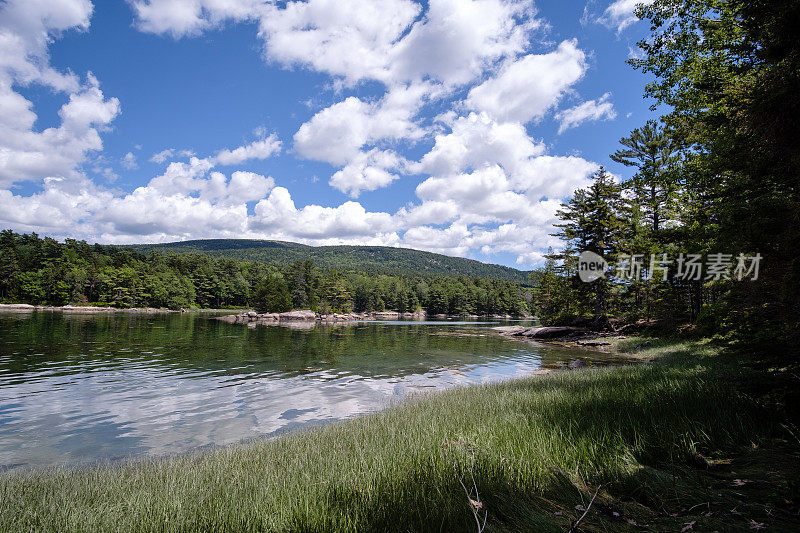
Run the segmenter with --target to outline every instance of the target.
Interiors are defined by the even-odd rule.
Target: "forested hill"
[[[102,245],[67,239],[62,243],[33,234],[17,234],[10,230],[0,230],[0,303],[25,303],[37,305],[85,304],[120,307],[206,308],[248,307],[267,312],[279,312],[297,309],[339,313],[381,311],[413,312],[423,309],[430,314],[469,315],[526,315],[532,298],[531,291],[512,281],[483,276],[476,269],[473,276],[441,274],[431,270],[409,273],[366,272],[355,269],[356,262],[345,253],[338,263],[349,268],[331,268],[315,263],[320,257],[302,253],[303,249],[315,250],[286,243],[266,243],[285,253],[278,257],[287,264],[271,264],[257,255],[260,246],[239,249],[239,258],[224,255],[234,241],[218,241],[215,249],[211,240],[187,244],[208,247],[142,247],[136,249]],[[413,267],[414,263],[402,261],[402,256],[395,262],[404,269]],[[407,256],[416,257],[424,253],[405,250]],[[296,246],[299,250],[293,256],[287,252]],[[360,260],[370,256],[365,252]]]
[[[310,246],[292,242],[242,239],[208,239],[159,244],[128,245],[124,247],[140,252],[156,251],[166,253],[202,252],[210,255],[254,261],[262,261],[277,265],[286,265],[298,260],[312,260],[316,266],[353,271],[379,273],[428,274],[492,278],[519,283],[529,283],[528,272],[504,266],[484,263],[474,260],[404,248],[373,246]]]

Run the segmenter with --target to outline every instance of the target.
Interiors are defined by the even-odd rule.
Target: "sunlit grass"
[[[667,482],[674,490],[675,480],[658,467],[684,464],[696,456],[750,442],[758,427],[752,406],[704,363],[716,350],[694,344],[665,342],[638,349],[650,358],[666,354],[665,362],[564,372],[496,384],[455,389],[419,397],[384,412],[264,441],[164,459],[73,470],[53,469],[24,474],[10,473],[0,476],[0,530],[118,531],[275,530],[312,531],[393,530],[476,530],[475,520],[459,477],[473,472],[482,507],[489,514],[489,529],[523,529],[564,531],[564,517],[553,513],[553,508],[573,509],[587,490],[601,483],[643,492],[639,498],[656,498]],[[618,347],[623,351],[635,352],[642,339],[631,339]]]

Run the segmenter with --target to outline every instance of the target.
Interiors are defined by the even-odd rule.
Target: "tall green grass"
[[[72,470],[60,469],[0,475],[0,529],[64,531],[350,531],[354,530],[439,531],[477,530],[471,507],[459,478],[470,488],[474,477],[483,510],[489,513],[489,529],[563,531],[563,519],[554,515],[552,501],[568,508],[581,503],[581,490],[601,483],[648,492],[639,497],[659,498],[652,472],[668,472],[666,465],[679,465],[703,454],[749,442],[758,426],[752,405],[740,397],[721,374],[703,362],[712,355],[686,345],[649,348],[668,357],[662,363],[562,372],[496,384],[455,389],[415,398],[387,411],[279,438],[164,459]]]

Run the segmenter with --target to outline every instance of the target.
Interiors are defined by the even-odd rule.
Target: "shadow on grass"
[[[769,431],[772,418],[739,392],[733,379],[736,369],[727,369],[713,350],[667,341],[644,348],[662,356],[658,363],[560,372],[534,378],[444,391],[377,414],[264,443],[236,447],[201,455],[110,470],[0,478],[0,495],[8,505],[0,517],[0,529],[53,530],[66,523],[88,531],[112,530],[363,531],[477,531],[470,498],[480,502],[480,511],[488,512],[488,531],[566,531],[583,513],[599,485],[598,498],[581,524],[582,530],[641,531],[639,524],[659,524],[650,530],[681,530],[686,508],[711,501],[707,471],[691,466],[751,444]],[[458,481],[463,476],[477,486],[479,496],[468,494]],[[113,508],[105,501],[110,495],[126,503]]]
[[[383,478],[367,493],[342,484],[336,486],[323,498],[332,504],[324,522],[299,520],[295,525],[301,531],[330,531],[354,525],[363,530],[414,531],[477,531],[467,493],[458,483],[458,476],[467,471],[465,466],[474,456],[474,473],[482,510],[489,512],[489,530],[564,531],[581,515],[599,484],[606,488],[585,523],[621,530],[640,531],[641,522],[667,519],[669,527],[680,526],[669,510],[708,500],[707,490],[693,468],[708,455],[746,445],[765,432],[763,412],[710,371],[685,361],[685,355],[677,352],[668,364],[574,372],[543,379],[510,382],[497,386],[508,398],[523,398],[505,407],[521,414],[520,420],[536,427],[535,445],[544,434],[555,453],[549,452],[548,474],[532,482],[519,474],[526,468],[511,464],[515,458],[505,454],[508,447],[491,441],[492,423],[477,421],[475,433],[489,435],[486,441],[461,442],[461,449],[441,448],[447,461],[426,463],[426,455],[420,454],[410,462],[419,466],[401,478]],[[453,460],[458,468],[441,468]]]

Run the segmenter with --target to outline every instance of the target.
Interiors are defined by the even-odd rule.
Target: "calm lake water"
[[[252,329],[196,314],[136,315],[74,315],[50,312],[0,314],[0,468],[79,463],[136,456],[173,454],[205,446],[222,445],[351,416],[383,408],[411,392],[493,381],[529,374],[543,365],[572,360],[576,352],[503,338],[489,329],[499,323],[379,322],[315,327],[306,331],[273,326]],[[592,352],[581,351],[577,356],[592,358]]]

